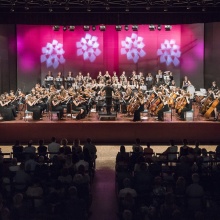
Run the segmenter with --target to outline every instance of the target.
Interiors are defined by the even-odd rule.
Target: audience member
[[[50,158],[52,159],[54,155],[58,154],[60,149],[60,144],[56,142],[56,138],[54,137],[51,138],[51,143],[48,144],[48,151],[50,154]]]

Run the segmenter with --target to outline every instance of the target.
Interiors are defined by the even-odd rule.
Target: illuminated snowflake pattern
[[[87,33],[79,42],[76,42],[77,52],[77,56],[83,56],[84,61],[85,60],[89,60],[90,62],[94,62],[99,55],[101,54],[101,50],[99,48],[98,38],[97,36],[93,36]]]
[[[66,52],[63,49],[63,44],[59,43],[57,40],[53,40],[52,43],[50,43],[48,42],[46,46],[42,48],[41,63],[46,62],[46,64],[47,68],[52,66],[55,70],[59,65],[59,64],[63,64],[65,63],[65,59],[63,55]]]
[[[121,51],[121,55],[126,55],[128,60],[133,60],[134,63],[137,63],[140,57],[144,57],[146,54],[146,52],[142,49],[146,46],[145,45],[143,42],[143,37],[141,37],[134,33],[132,33],[131,37],[126,37],[125,40],[121,41],[121,47],[122,45]]]
[[[171,39],[173,40],[165,40],[164,43],[161,44],[161,48],[157,50],[157,55],[160,56],[160,62],[162,63],[166,63],[167,66],[173,63],[174,66],[178,66],[180,64],[180,60],[178,59],[182,56],[181,55],[180,47],[177,45],[176,44],[175,40]]]

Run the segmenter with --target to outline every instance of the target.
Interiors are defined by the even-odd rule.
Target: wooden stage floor
[[[115,120],[111,120],[107,118],[100,120],[97,113],[93,112],[88,116],[86,118],[79,121],[68,117],[65,120],[59,121],[55,118],[52,122],[48,117],[44,116],[42,121],[30,121],[26,122],[23,120],[17,119],[14,121],[0,121],[0,144],[11,144],[18,139],[24,144],[29,140],[36,142],[40,139],[44,139],[46,144],[50,141],[51,137],[55,136],[59,142],[62,138],[67,138],[70,145],[74,139],[78,138],[84,142],[89,136],[96,144],[133,144],[136,138],[140,138],[143,143],[150,142],[156,144],[167,144],[170,139],[174,139],[177,143],[181,143],[183,138],[187,138],[192,143],[197,140],[204,144],[220,144],[220,121],[213,121],[213,118],[206,120],[198,115],[198,109],[194,108],[194,121],[179,121],[176,116],[172,116],[172,121],[168,114],[165,121],[156,121],[154,117],[149,117],[143,115],[144,119],[139,122],[133,122],[131,117],[127,117],[122,114],[118,114]]]

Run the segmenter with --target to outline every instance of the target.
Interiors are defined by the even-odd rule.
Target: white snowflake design
[[[180,46],[176,44],[175,40],[171,39],[169,42],[169,40],[165,40],[164,43],[161,44],[161,48],[157,50],[157,55],[160,56],[160,62],[162,63],[166,63],[167,66],[173,63],[174,66],[178,66],[180,64],[180,60],[179,59],[181,56]]]
[[[46,46],[42,48],[41,63],[46,62],[47,68],[52,66],[55,70],[59,65],[61,62],[61,64],[65,63],[65,59],[63,55],[66,52],[63,49],[63,44],[59,43],[57,40],[53,40],[52,43],[50,43],[48,42]]]
[[[89,60],[90,62],[94,62],[99,55],[101,54],[101,50],[99,48],[99,43],[97,42],[98,38],[97,36],[93,36],[87,33],[80,41],[76,42],[77,52],[77,56],[83,56],[84,61],[85,60]]]
[[[146,54],[146,52],[142,49],[146,46],[145,45],[143,42],[143,37],[141,37],[134,33],[132,33],[131,37],[126,37],[125,40],[121,41],[121,47],[122,45],[121,51],[121,55],[126,55],[128,60],[133,60],[134,63],[137,63],[140,57],[144,57]]]

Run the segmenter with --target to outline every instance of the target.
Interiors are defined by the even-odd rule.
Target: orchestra
[[[0,94],[0,113],[4,120],[14,120],[18,112],[26,110],[33,112],[33,120],[40,120],[44,112],[51,111],[58,111],[58,119],[62,120],[64,115],[65,109],[69,116],[73,110],[79,112],[77,119],[85,118],[93,107],[98,111],[106,110],[106,86],[110,86],[112,96],[108,97],[108,114],[113,111],[129,116],[138,115],[134,117],[134,121],[138,121],[140,112],[147,110],[152,117],[157,117],[158,120],[162,121],[164,112],[173,109],[180,120],[184,120],[184,113],[191,110],[193,101],[199,106],[199,112],[206,118],[213,117],[216,121],[220,107],[220,91],[214,80],[207,93],[196,92],[194,87],[185,75],[181,88],[177,88],[172,71],[165,71],[159,70],[154,77],[150,72],[145,75],[141,72],[132,71],[130,78],[124,70],[121,75],[114,71],[111,75],[107,70],[104,75],[101,71],[93,78],[88,71],[84,76],[81,71],[75,75],[70,71],[64,77],[62,72],[58,72],[55,78],[50,70],[45,77],[43,85],[36,83],[29,93],[25,94],[19,88],[15,93],[12,89],[9,93]]]

